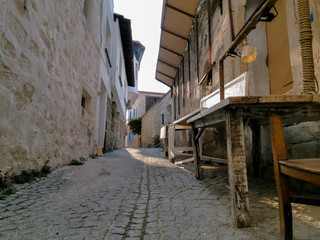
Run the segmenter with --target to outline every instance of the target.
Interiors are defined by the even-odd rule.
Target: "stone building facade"
[[[9,175],[18,173],[22,170],[40,169],[48,159],[49,165],[54,168],[67,164],[73,158],[87,157],[91,154],[95,154],[97,147],[103,148],[105,135],[107,112],[111,112],[108,116],[108,122],[121,123],[107,134],[115,136],[118,132],[122,136],[116,137],[116,146],[124,146],[126,104],[128,100],[126,90],[128,85],[127,72],[124,66],[124,55],[120,39],[120,33],[115,31],[120,25],[114,18],[113,7],[113,0],[83,0],[61,1],[19,0],[15,1],[5,0],[0,2],[0,160],[0,170]],[[121,78],[121,89],[112,88],[116,83],[120,85],[119,78]],[[117,49],[118,57],[111,53],[111,49]],[[122,72],[115,72],[112,76],[112,70],[122,68]],[[121,109],[121,104],[125,106],[124,110]],[[113,41],[111,36],[117,36]],[[119,98],[118,103],[114,98]]]
[[[127,117],[128,120],[138,118],[140,118],[155,104],[164,96],[164,93],[153,92],[143,91],[139,91],[138,93],[138,97],[132,105],[131,109],[128,110]],[[127,137],[127,147],[137,148],[142,146],[141,145],[140,136],[136,135],[134,135],[128,128]]]
[[[167,124],[173,123],[173,117],[171,91],[169,91],[141,117],[142,122],[141,135],[141,147],[144,148],[153,146],[153,139],[160,135],[160,131],[161,127]]]
[[[158,80],[170,85],[173,91],[174,119],[176,120],[183,117],[199,108],[201,99],[219,88],[219,60],[245,24],[264,1],[246,0],[217,1],[213,0],[199,0],[198,4],[188,37],[180,36],[180,41],[185,41],[185,47],[181,56],[176,53],[180,62],[178,68],[170,62],[171,59],[163,57],[165,54],[159,56],[157,71]],[[272,22],[259,22],[253,30],[246,36],[248,44],[257,47],[258,55],[257,60],[252,63],[244,63],[235,55],[228,57],[224,60],[224,82],[228,83],[245,72],[249,72],[249,79],[248,94],[252,96],[257,95],[301,94],[303,87],[301,49],[299,41],[299,20],[298,7],[295,1],[278,0],[275,5],[278,14]],[[294,158],[309,157],[320,157],[319,143],[320,127],[319,121],[311,123],[304,123],[286,128],[286,132],[289,155]],[[224,128],[218,129],[206,130],[203,139],[203,150],[205,155],[226,158],[226,148]],[[313,54],[316,78],[320,80],[320,2],[315,0],[309,0],[310,10],[312,16],[313,46]],[[261,129],[262,136],[261,149],[262,164],[264,175],[268,175],[272,169],[272,156],[270,142],[269,129],[266,127]],[[247,142],[251,141],[250,128],[246,128]],[[164,64],[166,68],[172,67],[165,75],[162,70]],[[236,49],[240,55],[244,41]],[[178,46],[174,49],[166,49],[172,53],[179,51]],[[251,156],[248,156],[249,162],[249,171],[251,171],[250,164]],[[163,30],[163,35],[168,34],[169,30]],[[274,9],[269,10],[275,15],[277,14]],[[164,50],[164,45],[159,47]],[[175,26],[174,21],[171,26]],[[179,37],[177,33],[175,37]]]

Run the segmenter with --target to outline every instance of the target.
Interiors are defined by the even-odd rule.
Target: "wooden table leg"
[[[169,125],[168,128],[168,159],[172,162],[174,162],[174,156],[173,152],[174,150],[175,134],[175,130],[174,125]]]
[[[199,153],[199,137],[198,139],[196,138],[198,133],[198,129],[192,126],[191,132],[192,134],[192,139],[193,151],[194,159],[195,175],[197,179],[202,179],[203,177],[201,166],[201,161]]]
[[[292,210],[290,198],[290,194],[288,184],[287,177],[280,172],[278,161],[283,160],[287,160],[288,157],[284,137],[281,119],[279,116],[271,116],[270,119],[270,126],[272,147],[273,153],[274,169],[275,177],[277,188],[279,205],[280,221],[280,225],[281,239],[286,240],[291,240],[293,236],[292,214]]]
[[[243,227],[250,227],[249,205],[248,188],[246,165],[246,157],[245,150],[244,133],[243,120],[240,114],[238,115],[231,109],[226,112],[226,129],[227,147],[228,169],[231,199],[231,209],[233,221],[236,226],[240,228]]]

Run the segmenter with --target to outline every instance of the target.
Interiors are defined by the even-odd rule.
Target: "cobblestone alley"
[[[275,185],[271,182],[259,179],[249,179],[250,202],[252,222],[252,227],[247,229],[236,229],[231,222],[227,173],[226,168],[216,169],[217,176],[213,178],[206,178],[202,181],[197,181],[191,173],[175,166],[164,158],[164,153],[157,149],[127,149],[109,153],[98,159],[89,159],[83,166],[68,166],[56,170],[46,178],[34,183],[22,185],[17,193],[0,201],[0,239],[87,239],[91,240],[106,239],[208,239],[279,239],[279,223]],[[320,239],[320,209],[315,207],[294,205],[294,235],[296,239]]]

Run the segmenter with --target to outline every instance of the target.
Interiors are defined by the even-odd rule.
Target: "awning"
[[[161,25],[161,34],[158,58],[157,62],[156,73],[155,78],[159,81],[169,86],[173,86],[173,81],[184,53],[185,47],[187,43],[192,22],[197,10],[199,0],[163,0],[162,20]]]

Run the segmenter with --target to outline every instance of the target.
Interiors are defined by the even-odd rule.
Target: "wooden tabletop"
[[[250,118],[263,119],[268,117],[273,114],[280,114],[292,121],[298,122],[303,121],[305,117],[310,117],[310,120],[316,120],[320,119],[320,101],[318,95],[272,95],[268,96],[256,96],[234,97],[230,97],[207,109],[202,111],[197,115],[191,118],[186,122],[190,124],[214,117],[218,118],[219,113],[221,115],[220,120],[224,122],[223,115],[225,110],[230,108],[233,109],[242,109],[242,116]]]

